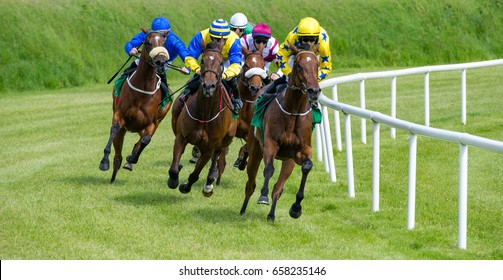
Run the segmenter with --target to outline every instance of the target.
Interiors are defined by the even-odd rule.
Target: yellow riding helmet
[[[297,32],[299,37],[300,36],[319,36],[320,32],[320,26],[317,20],[313,18],[309,17],[307,17],[302,19],[299,23]]]

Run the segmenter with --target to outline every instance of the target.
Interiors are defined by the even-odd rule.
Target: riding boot
[[[169,96],[169,90],[166,77],[166,73],[164,72],[159,75],[161,80],[161,84],[160,84],[162,95],[162,99],[163,101],[168,94]]]
[[[180,101],[184,102],[188,99],[189,95],[196,91],[198,89],[200,82],[199,76],[200,75],[196,74],[186,83],[186,86],[184,90],[182,92],[179,97]]]
[[[133,61],[128,68],[125,69],[121,76],[127,75],[126,76],[135,71],[138,66],[135,61]]]
[[[243,104],[240,98],[237,83],[238,78],[236,75],[236,77],[229,79],[228,79],[224,81],[224,85],[226,85],[227,91],[229,95],[231,101],[234,108],[234,114],[238,114],[243,105]]]
[[[275,94],[277,89],[279,85],[286,84],[287,82],[286,75],[284,75],[279,78],[273,81],[268,87],[264,93],[271,94]]]
[[[234,108],[234,111],[237,115],[243,106],[243,104],[239,95],[240,94],[231,94],[231,101]]]

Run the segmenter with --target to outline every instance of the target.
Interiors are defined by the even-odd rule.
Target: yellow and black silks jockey
[[[198,60],[203,50],[202,41],[206,44],[215,41],[224,40],[222,52],[224,63],[224,71],[222,77],[223,83],[226,87],[232,101],[235,113],[241,109],[242,105],[237,88],[237,79],[242,68],[241,64],[242,58],[240,41],[238,35],[231,30],[226,20],[222,19],[216,19],[211,23],[210,27],[198,33],[193,37],[188,46],[188,54],[185,60],[185,66],[195,73],[194,76],[198,76],[200,71],[200,66]],[[179,98],[184,101],[188,94],[195,92],[198,88],[200,83],[199,79],[193,77],[187,84],[187,87]]]
[[[290,49],[289,44],[293,44],[297,47],[301,44],[309,44],[311,50],[313,50],[316,44],[320,45],[316,54],[320,62],[320,66],[318,72],[318,81],[325,79],[330,73],[332,69],[331,55],[330,50],[329,38],[328,34],[324,28],[323,29],[315,18],[307,17],[302,19],[299,23],[287,36],[284,43],[280,44],[277,56],[278,64],[278,74],[283,77],[276,80],[272,84],[267,90],[268,93],[274,93],[278,85],[285,84],[287,83],[287,78],[290,73],[294,58]],[[317,104],[312,104],[313,106],[317,106]]]

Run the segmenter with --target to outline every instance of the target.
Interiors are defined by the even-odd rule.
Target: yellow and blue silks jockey
[[[189,68],[196,74],[194,76],[199,75],[200,67],[198,60],[203,50],[201,43],[207,44],[213,41],[217,41],[224,40],[224,44],[222,50],[222,54],[224,61],[224,71],[222,77],[223,83],[226,87],[234,107],[235,114],[241,109],[242,105],[237,88],[237,79],[242,68],[241,64],[242,60],[241,47],[240,41],[238,36],[235,32],[231,31],[229,25],[225,19],[216,19],[211,23],[210,27],[197,33],[192,39],[188,46],[188,54],[185,59],[185,66]],[[180,98],[185,101],[187,95],[194,92],[199,86],[199,79],[192,78],[187,84],[187,88],[182,94]]]

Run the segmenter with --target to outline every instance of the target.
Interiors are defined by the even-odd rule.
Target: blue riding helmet
[[[167,18],[162,17],[158,17],[153,20],[151,27],[152,30],[165,30],[169,31],[170,29],[170,23]]]

